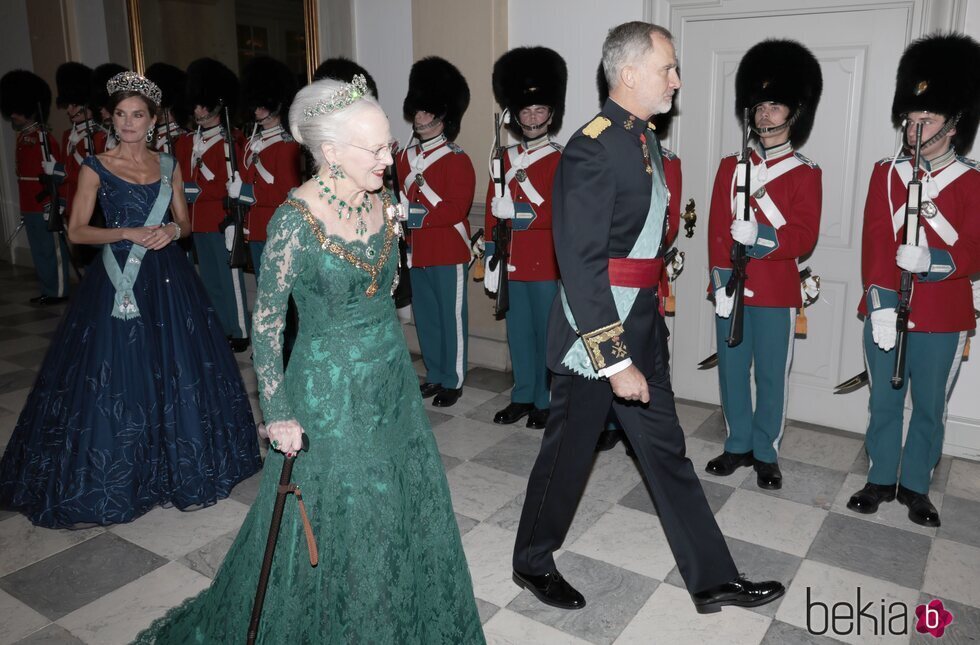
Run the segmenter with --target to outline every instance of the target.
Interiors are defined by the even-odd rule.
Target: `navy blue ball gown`
[[[130,254],[131,242],[111,243],[112,260],[101,255],[92,262],[66,310],[0,462],[0,507],[22,512],[35,524],[48,527],[78,527],[128,522],[158,505],[173,505],[182,510],[210,505],[227,496],[236,484],[261,468],[254,418],[236,361],[197,274],[177,244],[143,254],[130,294],[139,310],[136,317],[116,317],[120,302],[115,281],[139,253]],[[172,157],[161,155],[161,180],[150,184],[131,184],[112,174],[93,156],[83,162],[100,177],[99,199],[109,228],[144,226],[158,201],[169,200]],[[170,221],[169,213],[157,206],[163,224]]]

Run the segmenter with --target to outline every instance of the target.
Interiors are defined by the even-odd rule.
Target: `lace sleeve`
[[[265,423],[294,419],[284,385],[283,356],[283,336],[289,296],[296,280],[302,269],[301,229],[306,224],[297,211],[291,206],[284,205],[279,207],[268,226],[268,239],[262,255],[262,261],[253,316],[254,365],[259,387],[261,407]]]

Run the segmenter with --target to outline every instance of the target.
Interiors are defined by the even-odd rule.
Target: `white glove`
[[[232,250],[235,232],[235,226],[227,226],[224,230],[224,238],[226,250],[229,252]]]
[[[731,231],[732,238],[737,242],[747,246],[754,245],[758,237],[758,223],[756,222],[737,219],[732,222]]]
[[[508,198],[493,197],[491,201],[491,214],[498,219],[513,219],[515,216],[515,209],[513,200]]]
[[[897,329],[897,312],[893,309],[878,309],[871,313],[872,333],[873,339],[876,345],[881,349],[886,352],[892,349],[896,345]]]
[[[492,294],[496,294],[499,286],[500,272],[500,266],[499,261],[492,270],[490,267],[490,262],[488,261],[485,268],[484,281],[484,286],[487,292]]]
[[[233,179],[227,181],[225,185],[228,196],[232,199],[239,199],[243,184],[239,171],[235,171]]]
[[[714,290],[716,313],[718,317],[727,319],[731,314],[734,306],[734,296],[729,296],[727,295],[724,287]]]
[[[901,244],[898,248],[896,256],[896,262],[899,267],[906,271],[913,273],[925,273],[929,271],[931,264],[931,258],[928,247],[914,246],[916,245]]]
[[[46,175],[53,175],[55,170],[56,162],[53,160],[49,161],[43,161],[41,162],[43,173]]]
[[[516,267],[513,265],[508,263],[507,266],[508,273],[514,272],[516,271]]]

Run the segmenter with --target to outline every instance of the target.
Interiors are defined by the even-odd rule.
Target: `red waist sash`
[[[616,286],[634,288],[655,288],[659,283],[664,269],[663,258],[645,259],[621,258],[609,258],[608,271],[611,286]]]

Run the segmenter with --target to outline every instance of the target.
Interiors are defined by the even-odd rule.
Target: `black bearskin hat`
[[[518,117],[520,110],[531,105],[546,105],[552,109],[551,123],[548,129],[549,134],[556,134],[561,129],[565,108],[565,98],[567,83],[567,67],[563,58],[554,50],[544,47],[517,47],[503,54],[494,65],[492,75],[492,86],[495,99],[503,107],[510,111],[511,116],[508,128],[517,136],[523,136]]]
[[[810,51],[798,42],[790,40],[765,40],[753,46],[743,57],[737,69],[735,81],[736,103],[736,116],[741,121],[744,108],[751,109],[763,102],[770,101],[786,105],[790,110],[790,118],[794,120],[790,128],[790,140],[795,148],[805,142],[813,126],[815,113],[822,91],[822,75],[819,63]]]
[[[378,97],[378,89],[374,79],[365,69],[355,62],[349,59],[342,57],[335,57],[324,60],[316,69],[313,76],[314,81],[321,80],[326,78],[350,83],[355,75],[360,74],[365,76],[368,88],[376,100]]]
[[[671,108],[668,112],[653,115],[650,120],[653,122],[656,128],[656,133],[659,139],[663,139],[667,137],[673,119],[677,113],[677,97],[680,90],[676,90],[674,96]],[[606,78],[602,62],[600,60],[596,75],[596,83],[599,99],[599,104],[600,108],[604,105],[609,96],[608,82]]]
[[[403,117],[410,122],[414,122],[415,114],[419,111],[425,111],[442,118],[446,137],[450,140],[455,140],[459,133],[462,118],[469,104],[470,94],[467,82],[456,67],[444,59],[433,56],[418,60],[411,68],[408,92],[403,103]]]
[[[912,43],[900,59],[892,108],[892,118],[896,125],[900,125],[905,116],[911,111],[926,111],[940,114],[950,119],[961,113],[951,144],[959,154],[964,154],[973,143],[980,119],[980,44],[966,35],[953,33],[927,36]]]
[[[92,69],[82,63],[74,62],[66,62],[57,67],[56,76],[57,95],[56,102],[57,106],[62,109],[71,104],[83,106],[87,105],[91,89]]]
[[[245,108],[250,111],[248,119],[252,118],[251,112],[258,107],[263,107],[272,112],[278,112],[284,128],[288,131],[287,117],[290,105],[298,89],[295,74],[282,62],[271,57],[255,57],[246,64],[242,71],[242,95]]]
[[[99,114],[101,109],[108,105],[109,101],[109,94],[106,86],[108,81],[117,74],[127,70],[123,66],[113,63],[106,63],[96,67],[92,74],[91,92],[89,96],[89,107],[97,120],[100,118]]]
[[[162,93],[161,108],[169,111],[171,117],[178,125],[185,126],[189,117],[185,99],[186,73],[176,66],[161,62],[157,62],[151,65],[146,69],[145,76],[159,87]]]
[[[239,81],[235,74],[224,64],[214,59],[204,57],[191,62],[187,69],[186,99],[188,107],[192,109],[199,104],[212,113],[220,105],[227,107],[230,115],[234,116],[239,96]]]
[[[27,70],[14,70],[5,74],[0,81],[0,110],[4,119],[10,119],[13,114],[19,114],[29,119],[33,117],[42,121],[46,121],[50,112],[51,96],[50,87],[41,77]],[[39,102],[42,114],[37,116]]]

